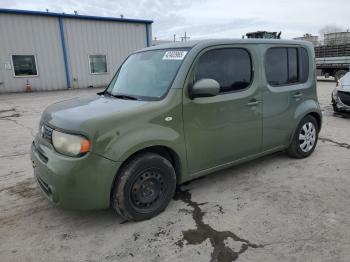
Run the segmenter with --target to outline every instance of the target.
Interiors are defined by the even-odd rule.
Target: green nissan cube
[[[315,150],[322,121],[322,116],[316,93],[315,67],[313,46],[309,42],[287,40],[245,39],[239,40],[216,40],[192,41],[155,46],[135,52],[124,61],[105,90],[89,98],[78,98],[52,104],[43,112],[38,133],[31,146],[31,156],[35,177],[42,192],[50,201],[64,208],[86,210],[112,208],[125,219],[137,221],[151,218],[164,210],[173,197],[177,185],[204,175],[279,151],[286,151],[288,155],[297,158],[306,158]]]

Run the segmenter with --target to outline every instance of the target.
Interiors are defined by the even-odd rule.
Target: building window
[[[303,83],[307,81],[309,73],[309,60],[307,52],[304,48],[271,48],[266,52],[265,63],[266,78],[270,85],[275,86],[287,85],[294,84]]]
[[[14,75],[17,76],[37,76],[38,74],[37,69],[35,56],[33,55],[12,55],[12,59],[14,71]]]
[[[238,91],[245,89],[250,85],[252,78],[252,68],[250,55],[247,50],[240,48],[226,48],[220,49],[211,50],[205,53],[200,57],[195,70],[194,80],[197,81],[204,78],[210,78],[216,80],[220,85],[220,92],[222,93]]]
[[[106,55],[90,55],[89,57],[90,69],[90,73],[93,74],[102,74],[107,73],[107,62]]]

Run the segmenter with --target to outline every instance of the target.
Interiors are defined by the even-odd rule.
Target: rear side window
[[[220,91],[221,93],[238,91],[247,88],[250,84],[252,76],[252,68],[250,55],[247,50],[240,48],[227,48],[223,49],[219,49],[211,50],[205,53],[200,57],[194,73],[194,82],[204,78],[210,78],[216,80],[220,85]]]
[[[300,66],[299,70],[300,74],[300,82],[303,83],[307,81],[309,76],[309,57],[307,52],[305,48],[300,48]]]
[[[267,80],[271,86],[276,86],[287,85],[292,84],[303,83],[307,81],[309,73],[309,62],[307,51],[303,48],[270,48],[267,52],[265,58],[265,68]]]
[[[287,60],[288,62],[286,48],[272,48],[267,51],[265,65],[266,74],[268,82],[272,85],[280,85],[288,83],[288,65]]]
[[[288,83],[297,83],[298,81],[298,57],[297,48],[287,48],[288,58]]]

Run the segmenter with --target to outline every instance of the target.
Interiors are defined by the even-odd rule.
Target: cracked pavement
[[[283,153],[274,154],[257,160],[212,174],[179,187],[173,201],[165,211],[151,220],[140,222],[125,222],[111,210],[88,212],[79,212],[63,210],[49,203],[41,194],[35,183],[29,156],[30,144],[38,128],[38,124],[42,110],[53,102],[80,96],[88,96],[98,91],[94,89],[21,94],[1,94],[0,101],[0,261],[223,261],[318,261],[350,261],[350,115],[334,114],[330,104],[330,94],[335,84],[330,82],[318,82],[318,93],[324,116],[324,122],[316,150],[309,158],[301,160],[291,159]]]

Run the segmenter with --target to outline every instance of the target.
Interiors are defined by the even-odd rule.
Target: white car
[[[337,84],[335,89],[333,90],[332,95],[332,102],[333,108],[335,112],[341,112],[346,111],[350,112],[350,72],[348,72],[341,78],[337,81]]]

